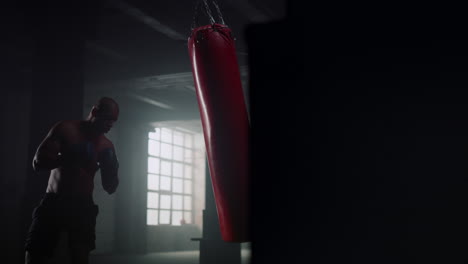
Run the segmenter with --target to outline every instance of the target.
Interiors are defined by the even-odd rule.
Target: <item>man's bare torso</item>
[[[92,197],[94,186],[94,177],[96,172],[99,168],[99,164],[100,154],[104,149],[113,147],[111,142],[103,135],[94,136],[87,132],[84,121],[64,121],[63,128],[60,133],[60,153],[65,163],[59,167],[52,170],[50,175],[46,192],[50,192],[68,196],[88,197]]]

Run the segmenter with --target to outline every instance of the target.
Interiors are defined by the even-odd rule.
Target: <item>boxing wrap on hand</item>
[[[114,193],[119,183],[117,175],[119,164],[116,154],[112,148],[107,148],[99,153],[99,164],[101,171],[101,176],[103,188],[110,194]]]

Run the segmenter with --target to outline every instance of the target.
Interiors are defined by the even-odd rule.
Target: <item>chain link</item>
[[[213,16],[211,9],[207,0],[197,0],[195,6],[194,16],[193,16],[191,28],[192,30],[197,27],[198,27],[199,10],[202,3],[201,2],[203,1],[203,4],[205,13],[209,18],[211,24],[215,24],[217,22],[216,21]],[[220,9],[219,5],[216,0],[211,0],[212,3],[216,9],[217,13],[219,19],[221,24],[225,25],[225,22]]]

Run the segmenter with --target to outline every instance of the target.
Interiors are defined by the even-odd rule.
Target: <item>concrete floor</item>
[[[160,264],[199,264],[199,251],[179,251],[181,252],[176,252],[154,253],[142,255],[90,255],[90,264],[151,264],[155,263]],[[242,249],[242,264],[250,264],[250,250]]]

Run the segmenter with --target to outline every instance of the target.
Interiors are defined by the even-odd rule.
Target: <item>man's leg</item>
[[[71,226],[69,234],[69,244],[72,264],[89,264],[89,255],[91,251],[95,249],[95,245],[96,235],[95,233],[96,219],[98,212],[98,206],[93,204],[91,205],[82,207],[73,212],[77,217],[71,218]]]
[[[26,251],[25,256],[25,264],[45,264],[46,262],[47,257],[44,255],[32,253],[28,251]]]
[[[35,208],[32,215],[32,221],[25,242],[25,264],[39,264],[46,263],[46,260],[52,256],[56,245],[58,241],[59,230],[59,226],[56,215],[55,215],[52,207],[43,201],[41,201],[40,205]]]
[[[75,245],[74,246],[70,248],[70,252],[71,262],[73,264],[88,264],[89,262],[89,247],[90,246],[86,245],[81,246]]]

